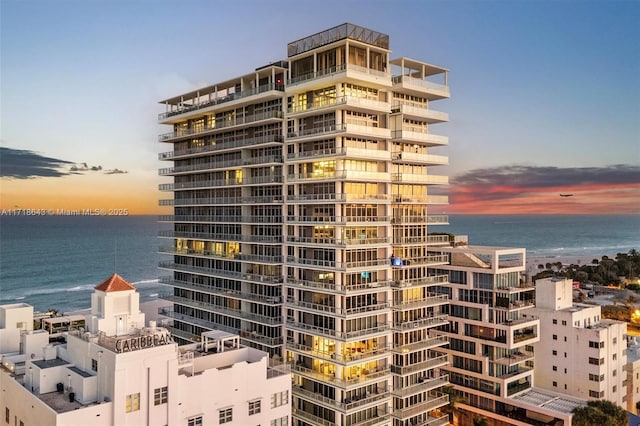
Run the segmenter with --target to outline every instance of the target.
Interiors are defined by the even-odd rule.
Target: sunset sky
[[[157,135],[170,130],[156,123],[162,99],[243,74],[274,61],[286,59],[286,43],[349,21],[390,35],[392,57],[406,56],[448,68],[452,99],[434,103],[433,108],[450,113],[450,123],[434,126],[433,132],[450,136],[450,146],[433,152],[450,156],[450,166],[433,168],[433,173],[450,175],[450,206],[434,208],[447,213],[573,213],[640,214],[640,1],[353,1],[183,1],[62,1],[1,0],[0,5],[0,81],[1,85],[0,208],[46,209],[128,209],[131,214],[159,213],[158,200],[172,197],[157,190],[158,184],[171,181],[158,176],[158,169],[172,164],[158,161],[158,153],[171,150],[171,145],[157,143]]]

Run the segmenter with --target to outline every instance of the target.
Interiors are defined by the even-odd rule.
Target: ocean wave
[[[159,283],[159,279],[157,278],[156,279],[142,280],[131,283],[134,285],[147,284]]]

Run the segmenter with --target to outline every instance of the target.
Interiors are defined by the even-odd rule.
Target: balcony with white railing
[[[430,331],[428,339],[423,340],[418,342],[405,344],[406,345],[397,345],[391,350],[394,352],[400,354],[422,351],[426,349],[431,349],[444,346],[449,344],[449,338],[446,336],[438,336]]]
[[[170,295],[162,295],[162,299],[170,301],[177,304],[193,308],[200,310],[228,316],[240,319],[247,320],[263,324],[276,325],[282,323],[282,318],[279,316],[269,316],[248,312],[244,310],[231,308],[219,305],[215,305],[169,294]]]
[[[427,293],[428,296],[417,300],[407,300],[395,301],[392,307],[394,311],[399,311],[420,308],[425,308],[435,306],[448,304],[449,300],[448,295],[445,294]]]
[[[391,129],[374,126],[373,123],[357,122],[351,123],[347,121],[345,125],[345,132],[352,135],[356,136],[360,136],[381,139],[391,139]]]
[[[406,321],[399,323],[394,324],[393,329],[400,332],[435,327],[449,324],[448,315],[444,314],[437,315],[428,316],[414,320]]]
[[[430,154],[413,152],[409,151],[400,151],[392,153],[392,162],[400,164],[427,165],[449,165],[449,157],[442,155],[434,155]]]
[[[443,84],[437,83],[424,79],[416,78],[408,75],[392,76],[393,89],[398,91],[414,93],[431,100],[450,98],[450,90],[448,86]]]
[[[161,123],[173,117],[178,118],[178,116],[185,114],[203,114],[214,109],[218,105],[227,103],[234,104],[239,103],[234,101],[239,101],[250,102],[254,99],[261,96],[269,95],[269,92],[274,92],[270,94],[279,98],[284,90],[284,86],[280,84],[269,83],[258,87],[234,93],[218,94],[216,93],[214,98],[194,104],[189,105],[185,104],[179,105],[174,109],[158,115],[158,119]]]
[[[395,183],[407,183],[430,184],[449,184],[448,176],[435,175],[429,174],[421,174],[401,173],[391,174],[391,181]]]
[[[395,130],[391,131],[391,138],[397,141],[403,141],[428,146],[445,146],[449,144],[449,138],[446,136],[429,133],[425,131],[416,129],[412,127],[406,127],[404,125],[402,130]]]
[[[333,238],[298,237],[294,236],[287,236],[287,242],[291,243],[295,245],[327,246],[339,248],[345,248],[353,246],[385,245],[390,242],[390,237],[371,237],[347,239]]]
[[[440,225],[444,225],[449,224],[449,220],[448,215],[427,215],[425,216],[408,216],[394,217],[390,220],[392,224],[419,224]]]
[[[375,360],[384,359],[389,356],[388,352],[390,348],[385,346],[378,347],[370,350],[348,351],[343,353],[320,351],[311,347],[288,340],[286,344],[288,350],[304,355],[322,359],[346,366],[355,365],[364,362],[370,362]]]
[[[433,245],[438,244],[449,244],[450,237],[447,235],[426,235],[422,236],[402,237],[394,237],[392,244],[395,245],[425,244],[429,244]]]
[[[428,276],[395,281],[391,283],[392,287],[399,288],[419,287],[445,284],[449,282],[448,275],[436,275],[432,276]]]
[[[449,122],[449,117],[448,113],[438,111],[430,109],[427,104],[407,103],[395,103],[391,109],[392,113],[399,113],[408,118],[416,119],[430,123]]]
[[[292,88],[298,91],[307,86],[314,87],[323,83],[324,80],[331,81],[336,77],[344,73],[346,78],[359,81],[364,81],[386,87],[391,87],[391,73],[384,71],[380,71],[352,64],[341,64],[341,65],[330,67],[326,69],[297,76],[287,80],[287,87]]]
[[[268,111],[266,112],[240,117],[230,120],[218,120],[211,125],[184,129],[159,135],[157,141],[163,142],[175,139],[200,136],[217,131],[224,130],[231,130],[234,128],[241,128],[261,124],[273,120],[282,119],[283,115],[281,111]]]
[[[257,147],[273,145],[281,145],[283,138],[281,135],[266,135],[261,137],[249,138],[237,140],[230,140],[216,141],[216,144],[164,152],[159,154],[159,160],[173,160],[188,157],[194,157],[211,152],[235,149],[245,147]]]
[[[309,290],[320,290],[327,292],[344,295],[352,295],[366,293],[379,289],[383,290],[391,285],[391,281],[375,281],[356,284],[338,285],[332,282],[321,282],[309,280],[302,280],[289,277],[286,282],[287,287]]]
[[[448,196],[444,195],[430,195],[425,197],[423,196],[414,196],[402,194],[395,194],[390,197],[393,204],[412,204],[416,203],[421,204],[430,204],[434,205],[445,204],[449,203]]]
[[[398,389],[394,389],[392,392],[393,395],[400,398],[404,398],[410,396],[423,392],[433,390],[438,388],[449,384],[448,374],[444,374],[434,378],[422,378],[418,380],[418,382],[408,386],[404,386]]]
[[[306,173],[292,174],[287,176],[287,181],[292,183],[295,182],[320,181],[344,180],[357,181],[365,181],[386,182],[390,182],[390,175],[385,172],[375,172],[351,170],[335,170],[327,171],[317,170],[317,171]]]
[[[217,215],[213,216],[209,215],[158,215],[158,221],[163,222],[186,223],[233,223],[278,224],[283,223],[283,216],[231,216]]]
[[[317,138],[323,138],[332,135],[343,133],[346,131],[346,125],[342,124],[338,125],[334,124],[332,125],[328,125],[306,129],[302,129],[295,132],[289,132],[287,135],[287,140],[303,140]]]

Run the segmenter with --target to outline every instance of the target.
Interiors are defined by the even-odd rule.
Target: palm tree
[[[586,406],[578,407],[573,410],[572,425],[577,426],[607,425],[610,426],[626,426],[628,422],[626,411],[612,402],[605,400],[593,400],[588,402]]]
[[[447,385],[442,388],[441,391],[449,396],[449,404],[443,408],[443,411],[449,415],[449,422],[454,425],[456,416],[460,413],[460,409],[457,406],[458,403],[466,403],[466,399],[460,396],[452,385]]]

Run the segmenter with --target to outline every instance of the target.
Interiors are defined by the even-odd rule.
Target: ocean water
[[[36,310],[45,311],[52,308],[65,312],[89,307],[93,288],[116,271],[137,287],[143,301],[153,300],[169,288],[158,283],[158,277],[169,273],[156,268],[161,257],[156,252],[161,243],[157,236],[158,229],[168,229],[169,224],[158,224],[156,216],[103,217],[99,216],[1,216],[0,221],[0,304],[23,302],[34,305]],[[543,257],[582,256],[586,262],[604,255],[612,257],[621,252],[625,253],[634,248],[640,250],[640,216],[559,216],[452,215],[447,226],[433,226],[429,230],[468,235],[471,244],[510,247],[526,247],[529,257]]]

